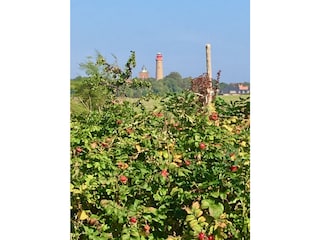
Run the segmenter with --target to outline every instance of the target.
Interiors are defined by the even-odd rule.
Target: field
[[[216,98],[220,98],[224,100],[228,103],[240,100],[240,98],[246,99],[249,98],[250,95],[220,95]],[[85,108],[83,104],[80,102],[78,98],[74,97],[72,98],[71,99],[71,112],[81,112]],[[144,105],[146,108],[146,110],[151,110],[156,106],[160,109],[162,108],[159,99],[152,99],[147,101],[145,100],[141,100],[141,101]],[[121,98],[120,101],[127,101],[131,103],[137,102],[140,99],[136,98]]]
[[[227,102],[235,101],[240,99],[240,97],[243,98],[247,98],[251,95],[247,95],[248,94],[244,95],[219,95],[218,98],[221,98]]]
[[[249,98],[249,95],[220,95],[216,98],[220,98],[224,100],[228,103],[236,101],[241,99],[239,98],[243,98],[245,99]],[[145,105],[148,110],[150,110],[155,106],[159,106],[160,108],[160,100],[152,100],[154,99],[147,101],[142,100],[141,102]],[[133,98],[126,98],[122,100],[124,100],[128,101],[132,103],[137,101],[137,99]]]

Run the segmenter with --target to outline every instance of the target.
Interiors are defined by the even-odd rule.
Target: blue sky
[[[218,70],[222,70],[220,82],[239,82],[250,81],[250,0],[239,0],[207,0],[193,1],[189,0],[179,1],[166,0],[158,1],[136,0],[110,0],[106,1],[92,0],[71,0],[70,13],[71,45],[70,43],[71,56],[70,71],[72,78],[85,73],[79,68],[79,64],[87,61],[87,56],[96,56],[96,50],[106,57],[108,62],[115,62],[112,54],[116,56],[120,66],[124,65],[130,54],[130,50],[135,51],[137,65],[132,76],[136,76],[144,64],[148,70],[151,77],[155,77],[155,57],[157,52],[162,52],[164,61],[163,63],[165,76],[172,72],[178,72],[184,77],[197,77],[206,71],[205,60],[205,45],[210,42],[211,48],[213,78]]]

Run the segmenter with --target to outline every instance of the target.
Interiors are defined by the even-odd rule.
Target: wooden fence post
[[[206,65],[207,73],[210,83],[209,87],[207,89],[206,101],[206,105],[210,104],[212,101],[212,75],[211,58],[211,46],[210,44],[206,44]]]

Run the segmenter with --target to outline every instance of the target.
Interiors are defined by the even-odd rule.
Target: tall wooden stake
[[[208,105],[209,104],[212,102],[212,75],[211,58],[211,46],[210,44],[206,44],[206,64],[207,74],[211,83],[209,88],[207,88],[206,104]]]

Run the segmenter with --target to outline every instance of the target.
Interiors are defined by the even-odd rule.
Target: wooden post
[[[206,44],[206,65],[207,73],[210,83],[210,87],[208,88],[207,89],[206,104],[210,104],[212,101],[212,75],[211,58],[211,46],[210,44]]]

